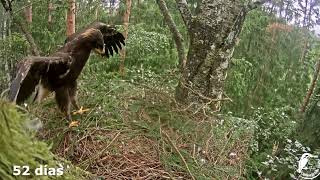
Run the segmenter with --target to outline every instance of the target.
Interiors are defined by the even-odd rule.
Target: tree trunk
[[[123,17],[124,31],[124,36],[126,40],[128,36],[128,31],[129,19],[131,11],[131,9],[132,1],[130,0],[126,0],[126,10]],[[126,51],[124,47],[121,51],[121,57],[120,66],[119,70],[121,75],[124,76],[125,74],[125,66],[124,64],[126,56]]]
[[[242,0],[237,0],[233,1],[229,0],[218,0],[214,1],[208,0],[203,0],[199,7],[197,16],[192,18],[191,22],[185,22],[188,26],[190,38],[190,45],[187,59],[186,68],[183,73],[183,77],[176,90],[176,97],[179,102],[190,104],[190,103],[197,104],[201,106],[208,105],[215,111],[219,111],[221,107],[221,101],[225,99],[223,97],[224,91],[224,87],[229,61],[232,56],[236,39],[239,35],[247,12],[247,8],[243,4]]]
[[[2,38],[3,40],[6,36],[6,29],[7,19],[7,15],[8,15],[10,14],[4,11],[3,13],[2,26],[2,30],[1,28],[2,34]]]
[[[186,56],[185,56],[183,40],[182,36],[178,30],[176,25],[172,18],[172,17],[169,12],[165,2],[164,0],[158,0],[158,4],[161,12],[164,17],[164,19],[170,30],[173,36],[174,41],[175,41],[177,52],[178,52],[179,62],[180,69],[184,69],[185,64],[186,60]]]
[[[98,20],[99,11],[98,6],[95,10],[95,20]]]
[[[319,76],[320,68],[320,60],[319,60],[316,65],[315,70],[311,84],[303,101],[302,105],[300,109],[300,112],[303,113],[305,112],[307,106],[308,106],[310,99],[310,98],[312,95],[316,86],[316,83]]]
[[[53,5],[51,0],[49,0],[48,3],[48,23],[49,29],[51,29],[52,23],[52,15]]]
[[[190,39],[190,45],[186,65],[180,65],[182,76],[176,89],[176,100],[181,103],[189,105],[190,104],[198,109],[209,105],[214,111],[219,111],[221,107],[221,101],[227,99],[223,99],[224,82],[226,78],[226,71],[228,67],[229,61],[233,53],[234,47],[241,30],[247,12],[258,7],[268,0],[260,0],[244,5],[241,0],[202,0],[201,4],[197,7],[197,15],[194,17],[188,7],[187,1],[183,0],[175,0],[183,20],[187,28]],[[182,40],[182,38],[179,43],[179,33],[175,29],[173,20],[165,7],[165,2],[162,0],[158,0],[160,9],[174,37],[179,53],[179,44]],[[179,54],[180,63],[183,58]]]
[[[25,7],[24,12],[26,20],[27,23],[31,24],[32,22],[32,4],[29,0],[28,2],[28,5]]]
[[[5,82],[7,83],[5,87],[9,87],[10,85],[11,80],[10,69],[11,62],[10,57],[6,56],[7,57],[3,57],[3,59],[5,62],[4,67],[4,71],[6,75],[6,77]],[[11,22],[10,13],[6,12],[5,11],[4,22],[6,23],[4,31],[4,35],[5,33],[9,38],[11,35]],[[11,47],[11,42],[8,44],[4,45],[4,51],[10,51]],[[5,88],[1,89],[2,90]]]
[[[69,7],[67,13],[66,24],[67,28],[66,32],[67,36],[71,35],[71,34],[75,33],[75,8],[76,10],[75,4],[75,0],[68,0],[68,3]]]
[[[306,33],[304,33],[304,38],[302,50],[300,58],[300,60],[299,60],[302,64],[303,66],[304,64],[305,59],[308,49],[308,34]]]

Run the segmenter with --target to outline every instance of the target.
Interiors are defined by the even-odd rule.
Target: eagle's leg
[[[68,121],[71,121],[72,119],[70,111],[70,99],[68,89],[69,88],[63,87],[59,88],[55,91],[55,98],[59,108],[63,114],[64,114]]]
[[[83,114],[85,112],[91,110],[89,109],[85,109],[81,106],[80,108],[77,101],[77,83],[75,82],[73,82],[69,88],[68,91],[69,89],[69,94],[72,105],[78,110],[72,113],[75,114]]]
[[[75,109],[80,109],[80,106],[78,105],[77,96],[77,91],[76,93],[77,89],[77,83],[75,82],[73,82],[69,88],[68,91],[69,91],[69,95],[71,102]]]
[[[35,100],[39,103],[41,103],[43,99],[47,97],[50,93],[50,90],[46,88],[41,84],[40,84],[36,93],[36,95],[33,101],[35,101]]]

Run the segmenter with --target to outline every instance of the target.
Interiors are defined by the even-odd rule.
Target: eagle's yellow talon
[[[81,106],[81,107],[78,111],[74,112],[73,111],[73,115],[80,114],[82,114],[90,110],[89,108],[85,109]]]
[[[69,128],[76,127],[78,127],[80,125],[80,121],[71,121],[69,125]]]

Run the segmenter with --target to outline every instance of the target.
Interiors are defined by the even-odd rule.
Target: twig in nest
[[[231,136],[230,134],[228,138],[227,136],[227,140],[224,146],[218,155],[216,161],[215,160],[214,165],[216,165],[219,159],[219,157],[221,157],[223,153],[224,153],[226,148],[229,143],[232,136],[232,134],[231,134],[234,129],[235,128],[231,128],[231,130],[229,130],[227,134],[229,134],[230,132]]]
[[[192,179],[192,180],[196,180],[195,179],[189,168],[189,166],[188,166],[186,161],[176,146],[168,135],[169,134],[166,134],[163,130],[162,132],[166,137],[169,142],[173,147],[180,157],[184,164],[188,172]]]
[[[111,141],[106,147],[91,158],[87,160],[82,162],[82,163],[79,164],[79,166],[83,165],[87,163],[89,164],[94,160],[100,157],[110,146],[120,134],[122,132],[118,132]],[[85,169],[87,169],[86,167]]]

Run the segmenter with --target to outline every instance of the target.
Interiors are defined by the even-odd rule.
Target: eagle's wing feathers
[[[20,83],[24,81],[28,74],[32,64],[29,59],[26,59],[17,64],[17,71],[16,76],[11,83],[10,87],[9,96],[9,100],[12,101],[16,101],[16,99],[20,89]],[[32,84],[34,83],[33,79],[27,78],[26,81],[27,84],[30,84],[30,86],[34,86]],[[27,96],[23,94],[28,94],[30,93],[26,91],[20,95],[25,96]]]
[[[72,41],[75,38],[84,32],[88,29],[92,28],[100,30],[100,31],[103,35],[103,37],[105,45],[105,56],[109,57],[110,55],[113,56],[114,52],[117,53],[124,47],[121,46],[125,46],[125,38],[122,33],[118,32],[115,28],[114,26],[108,25],[101,22],[95,22],[77,32],[69,36],[65,41],[65,43]]]
[[[105,55],[108,57],[109,57],[108,52],[112,57],[113,55],[113,51],[116,51],[114,52],[119,53],[119,49],[120,50],[123,48],[122,45],[124,46],[125,44],[124,40],[125,40],[124,36],[119,32],[115,31],[117,30],[112,30],[115,32],[109,33],[105,33],[103,34],[104,38],[105,48],[107,50]]]
[[[34,91],[36,86],[38,85],[41,78],[46,76],[49,69],[68,69],[70,59],[63,57],[28,57],[22,61],[17,65],[18,70],[15,78],[12,82],[10,87],[9,96],[9,100],[13,102],[20,103],[27,99]]]

